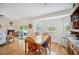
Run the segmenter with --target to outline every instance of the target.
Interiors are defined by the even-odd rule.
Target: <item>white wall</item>
[[[28,24],[33,24],[33,20],[28,20],[24,19],[26,20],[17,20],[17,25],[18,23],[17,27],[19,31],[20,29],[19,28],[21,25],[28,26]]]
[[[4,16],[3,16],[1,17],[0,18],[0,23],[2,26],[0,29],[1,32],[7,32],[8,28],[9,30],[12,29],[17,29],[17,25],[16,21],[15,21]],[[11,20],[13,22],[13,26],[10,26],[9,23]]]
[[[64,19],[66,22],[67,20],[70,26],[70,17],[68,15],[67,17],[55,19],[50,19],[52,20],[48,19],[50,20],[43,20],[35,21],[34,24],[34,31],[36,31],[36,26],[38,26],[36,25],[41,26],[41,28],[40,32],[45,33],[43,32],[47,32],[47,28],[50,26],[54,26],[53,27],[55,26],[56,28],[56,32],[50,32],[51,36],[52,36],[52,40],[54,40],[59,43],[62,43],[63,39],[63,37],[66,33],[64,30]],[[40,25],[38,25],[38,24],[39,24]]]
[[[63,28],[64,30],[63,25],[63,20],[61,19],[54,19],[50,20],[44,22],[43,20],[43,27],[45,27],[43,30],[44,33],[46,31],[47,33],[47,27],[51,26],[56,28],[56,32],[50,32],[52,39],[57,42],[60,42],[62,37],[64,33],[64,32]]]
[[[49,20],[51,19],[47,20],[39,20],[31,21],[33,20],[28,20],[22,21],[24,20],[18,21],[13,20],[6,18],[8,17],[6,17],[1,18],[0,16],[0,24],[2,24],[2,28],[0,28],[0,31],[6,32],[6,31],[8,28],[9,21],[13,21],[14,23],[14,29],[18,29],[19,25],[22,24],[29,24],[29,23],[33,24],[34,33],[36,30],[36,26],[39,25],[41,27],[40,32],[41,33],[47,32],[47,27],[50,26],[55,26],[56,28],[56,32],[51,33],[52,39],[53,39],[57,42],[61,43],[62,39],[62,38],[65,34],[64,29],[64,20],[65,20],[69,21],[69,25],[70,25],[70,17],[69,16],[67,17],[55,19],[53,19]],[[9,26],[9,28],[10,28],[10,27]]]

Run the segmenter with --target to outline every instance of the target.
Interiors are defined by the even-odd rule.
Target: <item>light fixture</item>
[[[47,5],[47,3],[44,3],[44,5]]]
[[[0,15],[0,17],[3,17],[5,15]]]
[[[13,24],[12,20],[11,22],[10,20],[9,25],[11,25],[12,27]]]

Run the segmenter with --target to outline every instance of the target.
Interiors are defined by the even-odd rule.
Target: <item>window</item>
[[[66,20],[64,20],[64,29],[65,33],[70,33],[71,30],[70,21]]]
[[[19,26],[20,30],[27,30],[27,25],[21,25]]]

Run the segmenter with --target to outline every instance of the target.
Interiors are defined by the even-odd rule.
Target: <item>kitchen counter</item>
[[[68,46],[68,52],[71,54],[79,55],[79,40],[75,40],[78,38],[74,37],[66,37]]]
[[[74,37],[67,37],[67,39],[73,43],[73,44],[79,48],[79,40],[75,40],[78,38]]]

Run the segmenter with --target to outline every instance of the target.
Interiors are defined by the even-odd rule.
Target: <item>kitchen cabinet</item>
[[[6,34],[4,32],[0,32],[0,45],[6,44]]]
[[[71,22],[72,26],[71,24],[72,28],[71,33],[76,35],[76,37],[79,37],[79,6],[71,16]],[[76,31],[73,31],[74,30]]]

